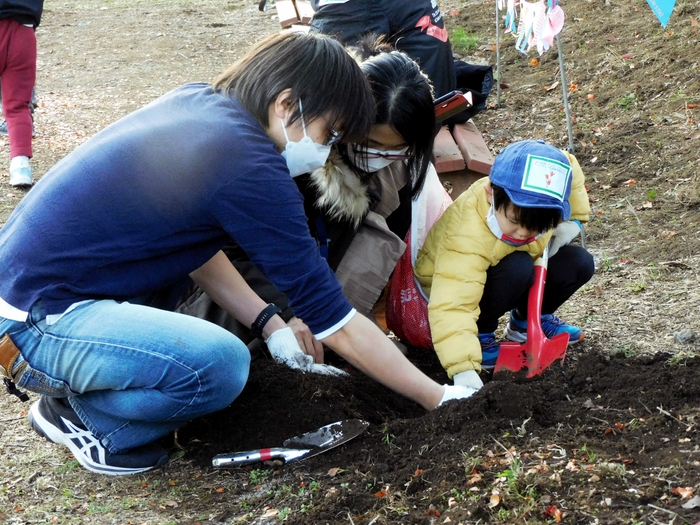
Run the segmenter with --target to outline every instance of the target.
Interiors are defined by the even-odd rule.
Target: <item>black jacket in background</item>
[[[35,28],[39,26],[43,10],[44,0],[0,0],[0,19],[13,19],[22,24],[31,24]]]

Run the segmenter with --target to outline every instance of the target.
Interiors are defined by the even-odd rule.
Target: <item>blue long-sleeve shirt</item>
[[[192,84],[180,87],[104,129],[56,164],[23,199],[0,232],[0,299],[19,312],[27,312],[40,298],[48,314],[59,314],[80,300],[107,298],[125,301],[172,284],[204,264],[232,237],[278,289],[286,293],[297,315],[318,335],[338,324],[353,310],[309,233],[301,196],[286,167],[286,163],[257,120],[236,101],[216,93],[207,84]]]

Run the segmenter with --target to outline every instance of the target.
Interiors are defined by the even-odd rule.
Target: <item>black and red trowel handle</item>
[[[216,455],[213,459],[212,463],[214,467],[223,468],[233,468],[250,464],[272,460],[282,460],[286,462],[301,458],[312,451],[308,449],[277,448],[268,448],[263,449],[223,454]]]

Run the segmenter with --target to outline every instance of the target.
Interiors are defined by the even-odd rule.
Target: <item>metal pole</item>
[[[568,86],[566,78],[565,68],[562,45],[559,34],[556,35],[560,71],[562,87],[564,107],[565,111],[569,144],[569,152],[573,154],[575,150],[573,136],[572,126],[568,96]]]
[[[499,0],[495,0],[496,10],[496,73],[497,95],[497,107],[500,108],[501,100],[501,79],[500,56],[500,24],[499,5],[498,7]]]

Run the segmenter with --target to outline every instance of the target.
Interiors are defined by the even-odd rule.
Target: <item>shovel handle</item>
[[[213,467],[224,468],[233,468],[250,464],[272,460],[282,460],[286,462],[302,457],[311,451],[307,449],[275,448],[262,449],[215,455],[212,461]]]

